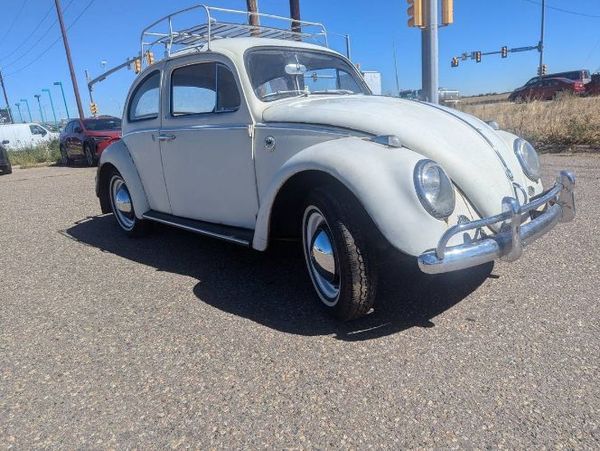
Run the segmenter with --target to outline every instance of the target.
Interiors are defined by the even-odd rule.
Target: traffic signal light
[[[453,57],[451,61],[451,67],[458,67],[459,65],[459,61],[458,57]]]
[[[146,54],[146,60],[148,65],[152,65],[154,62],[154,57],[153,52],[149,51],[147,51]]]
[[[137,75],[138,74],[140,73],[142,68],[141,65],[141,60],[140,58],[136,58],[134,61],[134,71]]]
[[[475,54],[475,59],[477,63],[480,63],[482,58],[482,54],[481,51],[476,51]]]
[[[96,116],[98,111],[97,106],[94,102],[91,102],[90,105],[90,110],[93,116]]]
[[[544,64],[540,67],[538,67],[538,75],[541,76],[542,76],[546,75],[547,71],[547,66],[548,65]]]
[[[407,0],[409,6],[407,10],[408,18],[408,27],[424,27],[423,0]]]
[[[508,55],[508,48],[507,46],[503,46],[501,49],[501,56],[502,58],[506,58]]]
[[[453,23],[453,6],[454,0],[442,0],[442,24],[444,25],[448,25]]]

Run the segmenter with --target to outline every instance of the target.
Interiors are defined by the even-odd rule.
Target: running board
[[[184,218],[151,210],[142,215],[146,219],[156,222],[172,226],[203,235],[231,242],[245,246],[250,246],[253,238],[254,230],[224,225]]]

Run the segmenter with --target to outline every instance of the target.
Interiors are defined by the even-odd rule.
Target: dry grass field
[[[571,96],[566,96],[554,101],[536,101],[518,104],[510,102],[477,105],[459,104],[458,109],[474,115],[486,121],[495,120],[501,128],[510,131],[531,141],[541,151],[579,150],[583,148],[590,150],[600,150],[600,97],[589,97],[583,98]]]

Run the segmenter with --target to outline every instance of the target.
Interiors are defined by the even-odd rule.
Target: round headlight
[[[452,183],[442,168],[436,163],[430,160],[420,160],[415,167],[414,177],[414,181],[416,192],[421,203],[427,212],[437,219],[444,219],[450,216],[454,210],[455,206],[455,195]]]
[[[524,139],[518,138],[514,143],[514,151],[527,177],[533,181],[537,182],[541,177],[539,157],[532,145]]]

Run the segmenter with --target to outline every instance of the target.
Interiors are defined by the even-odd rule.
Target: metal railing
[[[142,31],[140,41],[140,56],[143,62],[145,53],[156,46],[164,46],[166,58],[174,53],[193,48],[205,47],[208,51],[212,40],[241,37],[257,37],[298,41],[314,41],[328,46],[327,32],[323,24],[314,22],[303,21],[275,15],[214,7],[198,4],[175,12],[163,17],[149,25]],[[178,30],[174,23],[176,19],[186,19],[195,21],[194,13],[199,13],[205,16],[205,21]],[[261,25],[253,25],[249,23],[252,16],[256,17],[259,21],[272,22],[282,22],[290,27],[282,28],[277,26]],[[216,15],[225,14],[232,18],[243,18],[245,22],[227,21],[218,21]],[[303,31],[294,31],[291,27],[297,28]]]

